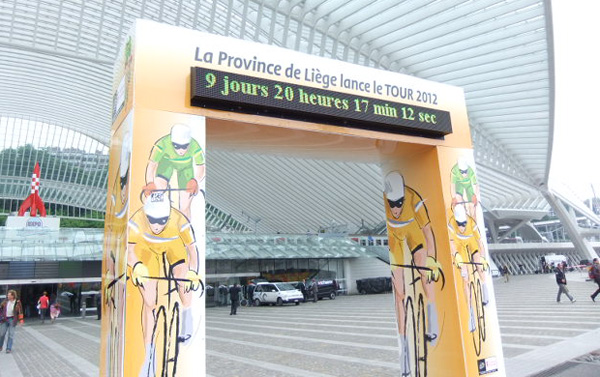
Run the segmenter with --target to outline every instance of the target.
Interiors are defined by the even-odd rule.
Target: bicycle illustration
[[[158,281],[160,286],[158,302],[154,310],[155,322],[152,331],[150,350],[151,350],[150,361],[140,375],[147,376],[153,376],[167,377],[176,376],[178,363],[181,347],[186,342],[193,337],[198,328],[193,333],[185,334],[181,333],[181,322],[180,315],[182,310],[180,301],[177,298],[180,284],[193,283],[190,279],[184,279],[176,278],[173,274],[173,269],[169,267],[166,259],[166,255],[163,254],[164,263],[162,276],[145,276],[146,279]],[[198,279],[197,283],[199,284],[195,297],[199,299],[204,295],[205,286],[202,280]]]
[[[106,373],[112,376],[122,376],[122,360],[121,355],[124,347],[123,340],[121,333],[123,325],[123,314],[122,303],[125,298],[124,290],[124,284],[126,280],[126,274],[116,276],[107,276],[108,283],[104,290],[104,304],[107,308],[108,326],[109,330],[107,343],[106,364]]]
[[[197,295],[193,292],[200,292],[199,298],[204,292],[204,284],[198,274],[199,264],[199,257],[193,229],[187,218],[178,210],[172,207],[170,199],[165,190],[158,190],[147,196],[143,207],[136,211],[128,222],[128,250],[127,254],[131,283],[138,288],[142,299],[141,318],[141,326],[144,349],[144,360],[140,369],[139,377],[174,376],[177,368],[180,345],[188,345],[197,328],[193,320],[194,312],[193,302]]]
[[[423,290],[421,281],[422,277],[421,273],[433,273],[432,268],[417,266],[411,257],[411,265],[390,264],[392,266],[410,270],[410,272],[404,275],[405,287],[409,287],[408,292],[404,291],[404,330],[408,341],[406,350],[401,350],[409,355],[406,359],[408,364],[401,376],[410,376],[427,377],[427,368],[429,344],[432,340],[431,335],[427,333],[427,324],[428,317],[427,313],[426,297]],[[445,285],[445,278],[442,270],[438,269],[439,274],[434,281],[437,283],[441,280],[442,285],[441,290]]]
[[[435,237],[425,202],[419,193],[405,184],[403,175],[397,171],[391,171],[386,176],[384,182],[384,199],[386,203],[386,218],[389,243],[390,261],[397,319],[401,352],[401,372],[403,376],[427,376],[427,346],[435,346],[439,340],[440,332],[437,307],[435,282],[443,278],[442,267],[437,258]],[[403,273],[406,268],[411,269],[407,274]],[[413,290],[407,294],[407,286]]]
[[[482,268],[487,272],[487,266],[483,263],[474,262],[473,256],[480,251],[476,249],[473,253],[469,253],[470,257],[469,262],[462,262],[462,264],[468,266],[468,276],[469,298],[471,315],[470,331],[472,335],[474,348],[477,356],[481,355],[482,344],[486,339],[485,307],[487,303],[484,300],[483,290],[478,267]],[[467,246],[467,252],[469,252],[469,248]]]
[[[451,249],[453,254],[454,264],[459,271],[463,281],[463,286],[469,313],[469,331],[472,335],[474,348],[477,356],[481,355],[482,345],[486,338],[485,306],[489,302],[485,279],[489,266],[483,254],[485,249],[475,220],[467,212],[466,208],[462,205],[457,205],[453,210],[453,215],[448,225],[451,237]]]

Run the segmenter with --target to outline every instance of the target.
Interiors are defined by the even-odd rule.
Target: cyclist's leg
[[[177,290],[179,294],[180,299],[184,308],[189,307],[191,304],[193,291],[185,292],[185,285],[179,279],[186,279],[186,275],[189,269],[188,264],[185,260],[181,260],[172,265],[172,269],[175,279],[178,279],[177,285]]]
[[[177,291],[182,304],[181,317],[181,324],[180,331],[178,335],[180,341],[185,342],[192,337],[193,329],[193,322],[191,305],[192,303],[193,291],[186,291],[185,286],[179,279],[186,279],[186,275],[189,270],[189,266],[186,258],[185,249],[183,249],[183,253],[180,251],[169,251],[167,254],[167,259],[171,265],[174,277],[177,279]]]
[[[463,283],[463,288],[466,301],[469,311],[469,332],[473,332],[475,328],[475,317],[473,308],[472,295],[470,290],[469,273],[469,269],[468,265],[464,264],[460,267],[462,281]]]
[[[182,213],[189,219],[191,219],[191,203],[193,198],[192,194],[191,194],[186,191],[180,191],[179,196],[179,208]],[[191,167],[189,168],[181,169],[177,171],[178,177],[178,182],[179,188],[186,188],[187,183],[194,178],[193,172],[193,168]]]
[[[437,342],[437,338],[439,334],[439,327],[436,302],[434,281],[428,281],[427,274],[427,270],[420,268],[419,272],[421,276],[421,283],[427,299],[427,330],[428,340],[431,341],[433,347]],[[425,267],[426,265],[427,252],[425,248],[422,247],[412,252],[414,262],[416,266]]]
[[[165,160],[161,160],[158,165],[156,172],[156,176],[154,178],[154,182],[158,190],[159,189],[166,189],[173,173],[173,167],[171,163]]]
[[[158,280],[148,279],[143,284],[138,286],[140,292],[143,300],[141,321],[145,353],[144,361],[140,372],[140,376],[153,376],[155,371],[153,362],[154,350],[154,343],[153,339],[156,320],[154,312],[157,302],[157,298]],[[149,250],[140,250],[138,257],[142,256],[146,258],[140,258],[148,269],[149,276],[154,277],[159,276],[160,269],[157,257]]]
[[[149,371],[154,370],[151,368],[153,355],[153,331],[155,323],[154,309],[156,305],[157,293],[157,281],[147,280],[143,286],[138,286],[143,299],[142,312],[142,330],[144,342],[145,354],[144,362],[139,376],[147,376]]]
[[[482,287],[482,295],[483,293],[482,301],[485,306],[489,301],[488,289],[487,288],[485,272],[481,263],[481,253],[477,249],[471,255],[472,259],[475,264],[481,283]]]
[[[396,311],[398,323],[398,327],[401,337],[405,337],[405,330],[404,326],[405,320],[405,312],[404,305],[405,293],[404,276],[404,272],[403,268],[397,268],[392,271],[392,282],[395,298]]]
[[[468,200],[466,196],[465,195],[465,187],[461,184],[457,184],[456,188],[456,192],[455,194],[456,200],[460,203],[465,201]]]
[[[475,205],[473,201],[473,198],[475,195],[474,187],[471,185],[469,185],[465,187],[465,199],[470,203],[466,203],[466,205],[467,213],[474,219],[476,219],[476,210]]]
[[[399,335],[400,339],[400,346],[402,355],[401,366],[401,376],[410,376],[410,359],[408,343],[406,332],[406,313],[404,305],[405,301],[405,292],[404,269],[400,267],[392,270],[392,285],[395,298],[395,303]]]

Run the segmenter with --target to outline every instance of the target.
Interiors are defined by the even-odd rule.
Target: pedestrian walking
[[[102,306],[102,303],[101,294],[99,293],[95,295],[95,302],[97,314],[97,320],[101,320],[102,311],[101,313]]]
[[[590,296],[593,302],[594,301],[595,303],[595,299],[600,292],[600,261],[597,257],[593,259],[593,264],[591,267],[590,272],[590,276],[598,286],[598,289]]]
[[[565,263],[559,263],[555,271],[556,281],[559,287],[557,295],[557,303],[560,303],[561,297],[563,293],[567,296],[572,303],[576,302],[576,299],[570,295],[567,286],[566,288],[567,283],[566,276],[564,272]]]
[[[254,306],[254,297],[253,295],[256,288],[256,286],[252,281],[247,287],[247,292],[248,306]]]
[[[311,291],[313,298],[313,303],[317,303],[318,299],[318,284],[316,280],[314,279],[313,278],[311,287]]]
[[[222,284],[220,284],[218,288],[218,290],[220,297],[220,304],[223,306],[227,305],[227,301],[228,289],[226,285]]]
[[[61,307],[57,297],[54,303],[50,306],[50,313],[51,323],[54,323],[56,319],[57,318],[58,318],[61,312]]]
[[[69,296],[70,308],[71,314],[77,313],[76,312],[76,307],[77,295],[74,293],[73,293]]]
[[[42,324],[44,324],[46,319],[50,304],[50,300],[47,292],[44,292],[42,296],[39,298],[38,303],[38,308],[41,320],[42,320]]]
[[[14,336],[17,324],[22,325],[24,321],[23,316],[22,304],[17,298],[16,290],[8,290],[7,297],[0,305],[0,351],[2,351],[4,346],[4,340],[7,333],[8,337],[6,348],[6,353],[11,353],[14,340]]]
[[[504,277],[504,282],[507,283],[509,282],[509,271],[507,266],[505,264],[502,269],[502,273]]]
[[[233,285],[229,290],[231,305],[230,315],[236,315],[237,313],[237,307],[239,306],[240,300],[240,294],[241,290],[239,284],[233,284]]]
[[[297,287],[301,292],[303,296],[304,302],[308,301],[307,300],[307,292],[305,280],[303,278],[303,280],[299,282]]]

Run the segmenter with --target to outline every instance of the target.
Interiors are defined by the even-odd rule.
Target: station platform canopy
[[[39,149],[58,148],[65,156],[79,150],[83,156],[107,154],[111,120],[113,66],[124,37],[137,17],[276,46],[462,87],[465,91],[483,207],[490,213],[518,209],[540,218],[551,208],[539,189],[548,185],[554,133],[553,29],[550,2],[541,0],[501,1],[397,1],[285,0],[136,1],[114,0],[109,1],[7,0],[0,7],[0,153],[30,144]],[[345,227],[348,233],[375,228],[384,220],[380,167],[375,163],[313,159],[301,156],[263,155],[227,150],[210,150],[206,151],[210,169],[207,184],[207,202],[250,230],[265,233],[299,233]],[[72,199],[92,213],[103,212],[106,175],[96,170],[88,172],[66,168],[47,178],[49,187],[55,188],[56,197],[45,199],[67,205]],[[5,152],[0,159],[0,181],[5,188],[0,198],[20,199],[13,178],[30,176],[31,166],[17,162],[17,157]],[[46,129],[44,140],[58,139],[57,133],[71,134],[62,145],[40,143],[39,129]],[[69,197],[60,197],[60,187],[64,187]],[[241,186],[226,178],[234,174]],[[49,152],[44,157],[49,161],[56,155]],[[107,160],[98,158],[97,168]],[[90,140],[83,146],[75,140]]]

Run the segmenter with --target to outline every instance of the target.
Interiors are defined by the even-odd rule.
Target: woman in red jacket
[[[7,297],[0,305],[0,352],[3,349],[5,336],[8,332],[8,339],[6,349],[6,353],[11,353],[16,324],[23,324],[23,314],[21,302],[17,298],[16,290],[8,290]]]

